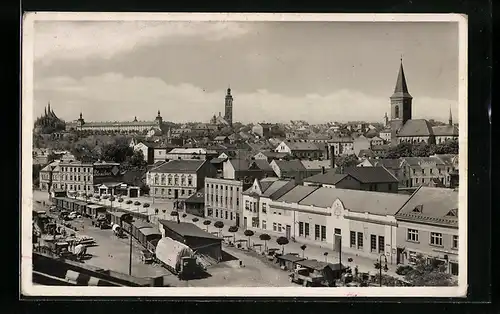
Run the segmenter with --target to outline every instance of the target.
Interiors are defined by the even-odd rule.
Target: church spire
[[[403,66],[402,58],[401,56],[400,63],[400,67],[394,91],[394,93],[392,97],[407,97],[411,98],[411,95],[409,94]]]
[[[450,126],[454,125],[453,124],[453,122],[452,115],[451,107],[450,105],[449,114],[449,121],[448,121]]]

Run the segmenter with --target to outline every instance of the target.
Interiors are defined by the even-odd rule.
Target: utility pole
[[[130,223],[129,234],[130,241],[129,250],[129,276],[131,276],[132,270],[132,219],[129,219]]]

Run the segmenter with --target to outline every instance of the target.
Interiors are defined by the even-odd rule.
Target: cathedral
[[[390,121],[386,114],[385,119],[386,125],[390,131],[390,139],[391,145],[396,145],[403,142],[414,143],[424,142],[428,144],[439,144],[451,139],[458,139],[458,128],[454,125],[450,108],[448,124],[443,126],[432,126],[426,119],[412,119],[412,102],[413,98],[409,93],[403,66],[402,58],[394,92],[390,98],[391,109],[390,114]]]
[[[56,116],[56,115],[52,109],[51,110],[50,101],[44,111],[44,115],[39,117],[35,120],[34,127],[36,133],[50,133],[65,130],[65,122]]]
[[[210,124],[215,125],[222,127],[226,127],[227,126],[231,127],[233,122],[233,97],[231,93],[231,88],[227,88],[227,93],[225,97],[225,108],[224,116],[222,116],[220,111],[218,116],[214,115],[210,120]]]

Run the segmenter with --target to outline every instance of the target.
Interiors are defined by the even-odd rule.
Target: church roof
[[[402,62],[401,62],[397,80],[395,88],[394,93],[391,97],[392,98],[407,97],[411,98],[412,96],[409,94],[406,80],[405,76]]]
[[[406,122],[401,129],[397,135],[399,137],[408,137],[429,136],[433,135],[433,128],[427,120],[423,119],[411,119]]]
[[[443,126],[436,126],[432,127],[433,132],[435,136],[458,136],[458,129],[456,126],[450,125],[445,125]]]

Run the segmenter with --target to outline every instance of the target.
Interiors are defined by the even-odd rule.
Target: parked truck
[[[159,263],[171,272],[179,277],[179,279],[189,279],[197,276],[197,275],[202,269],[198,263],[193,250],[186,245],[165,236],[158,241],[155,251],[156,258]]]

